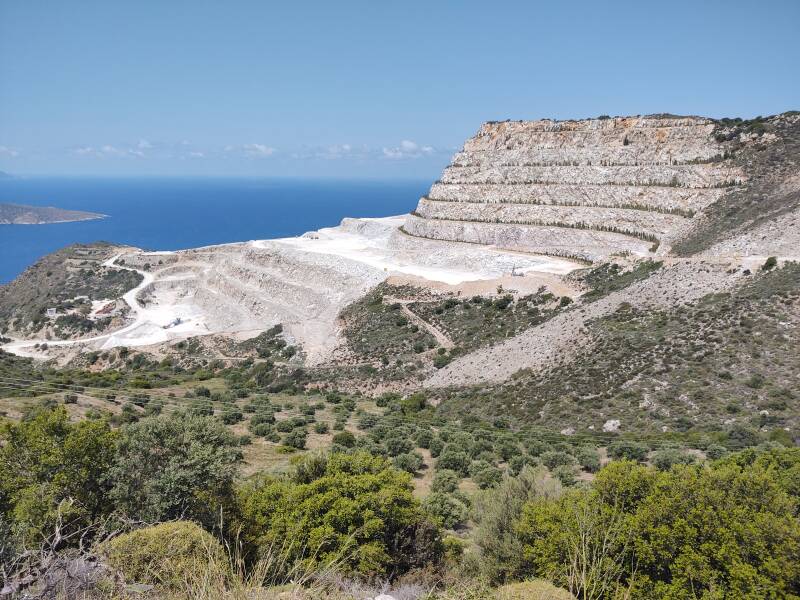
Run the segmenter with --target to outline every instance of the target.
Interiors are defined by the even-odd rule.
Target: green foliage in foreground
[[[438,529],[427,520],[412,492],[409,476],[392,468],[386,459],[360,452],[352,454],[333,454],[326,457],[312,456],[299,466],[291,478],[265,477],[243,487],[238,494],[244,544],[258,556],[278,551],[289,565],[299,559],[323,565],[336,564],[341,570],[372,576],[385,576],[436,561],[442,552]]]
[[[0,517],[4,515],[15,531],[26,542],[38,542],[43,532],[52,530],[59,519],[67,524],[62,536],[90,524],[107,511],[107,495],[111,486],[107,475],[115,457],[115,446],[119,435],[104,422],[90,421],[70,423],[65,409],[61,407],[51,411],[41,411],[28,420],[17,424],[8,422],[0,430]]]
[[[603,469],[591,487],[567,493],[555,500],[537,498],[524,507],[517,531],[523,550],[524,563],[519,575],[540,575],[571,589],[578,597],[612,598],[628,589],[632,598],[739,598],[744,599],[797,598],[800,590],[800,521],[797,517],[797,497],[789,494],[774,469],[753,463],[744,468],[730,461],[709,467],[678,465],[665,473],[629,462],[615,462]],[[789,463],[796,469],[800,463],[800,449],[771,451],[778,462]]]
[[[168,416],[143,420],[123,429],[114,465],[109,474],[115,484],[109,497],[116,507],[132,518],[148,522],[164,521],[179,518],[193,518],[206,522],[213,522],[218,511],[232,495],[233,483],[241,456],[235,437],[224,425],[212,418],[186,413],[174,413]]]

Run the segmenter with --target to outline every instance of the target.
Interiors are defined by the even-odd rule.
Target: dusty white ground
[[[311,363],[324,359],[338,342],[336,318],[343,307],[364,295],[371,287],[391,276],[405,278],[420,284],[455,286],[463,284],[488,285],[495,281],[508,281],[512,270],[527,276],[512,278],[520,282],[540,276],[553,279],[580,266],[568,260],[502,250],[473,244],[435,241],[409,237],[398,230],[406,216],[375,219],[345,219],[338,227],[326,228],[294,238],[254,241],[173,252],[135,252],[114,256],[106,265],[140,272],[144,276],[141,284],[122,296],[131,309],[131,322],[113,333],[67,341],[34,340],[12,341],[3,348],[20,355],[44,356],[32,346],[46,342],[52,349],[79,344],[94,349],[147,346],[181,338],[212,333],[255,334],[281,322],[290,336],[302,345]]]

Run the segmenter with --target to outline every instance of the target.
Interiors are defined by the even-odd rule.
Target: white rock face
[[[723,148],[713,137],[714,122],[697,117],[633,117],[576,121],[543,121],[486,123],[455,157],[403,226],[406,233],[419,237],[494,245],[498,247],[601,261],[618,252],[647,256],[688,228],[692,217],[724,194],[726,186],[743,180],[743,174],[722,160]]]
[[[621,425],[620,420],[613,419],[611,420],[607,420],[604,424],[602,428],[602,432],[614,432],[618,431]]]
[[[398,231],[406,216],[377,219],[344,219],[340,226],[312,232],[296,238],[255,241],[164,253],[130,252],[114,259],[115,266],[141,271],[144,277],[142,284],[124,296],[134,320],[115,332],[82,340],[49,342],[54,347],[82,344],[89,347],[106,349],[119,346],[146,346],[209,333],[234,333],[245,336],[254,335],[280,323],[289,336],[302,346],[310,364],[324,360],[338,344],[337,317],[344,307],[365,295],[367,291],[391,275],[402,275],[453,285],[464,282],[497,279],[514,271],[565,274],[579,266],[571,261],[543,256],[523,255],[470,244],[420,240]],[[6,345],[8,351],[26,354],[39,340],[26,340]]]

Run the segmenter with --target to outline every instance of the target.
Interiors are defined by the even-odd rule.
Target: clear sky
[[[581,117],[662,112],[746,117],[800,108],[800,0],[589,1],[567,0],[532,1],[378,0],[350,1],[180,0],[0,0],[0,170],[21,174],[260,175],[435,178],[455,150],[487,120]]]

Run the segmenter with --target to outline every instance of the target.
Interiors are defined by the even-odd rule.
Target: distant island
[[[69,210],[53,207],[46,207],[23,205],[7,203],[0,203],[0,225],[16,224],[21,225],[57,223],[102,219],[108,215],[83,211]]]

